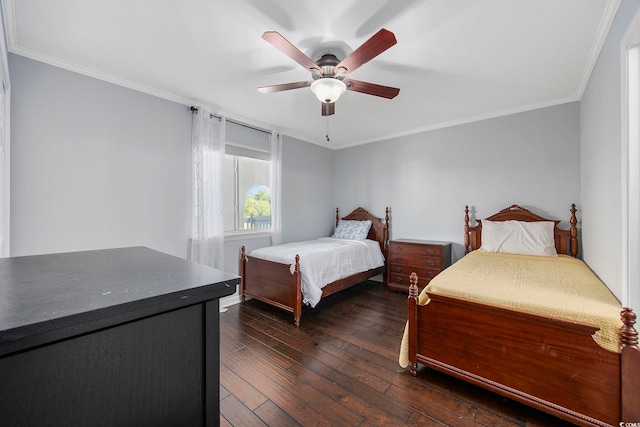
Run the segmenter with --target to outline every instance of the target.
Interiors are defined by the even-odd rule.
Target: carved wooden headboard
[[[569,254],[574,257],[577,257],[578,249],[576,209],[575,204],[571,205],[570,229],[566,230],[558,228],[560,221],[547,219],[533,213],[531,211],[514,204],[485,219],[492,221],[500,221],[513,220],[530,222],[543,221],[553,221],[555,224],[554,230],[555,246],[558,254]],[[481,246],[481,240],[482,220],[476,220],[477,224],[474,226],[469,226],[469,207],[465,205],[465,217],[464,236],[465,254],[477,249]]]
[[[360,221],[367,220],[371,220],[372,224],[367,238],[373,240],[378,241],[383,254],[386,260],[388,251],[387,251],[389,235],[389,208],[387,207],[385,211],[385,218],[384,223],[381,218],[371,215],[368,211],[361,207],[359,207],[341,219],[346,220],[355,220]],[[339,209],[336,207],[336,228],[340,219],[339,214]]]

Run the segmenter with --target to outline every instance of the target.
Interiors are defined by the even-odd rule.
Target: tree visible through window
[[[254,186],[246,196],[244,202],[244,211],[245,229],[268,228],[270,227],[271,213],[271,197],[269,188],[262,186]]]
[[[225,231],[235,232],[247,230],[270,229],[271,225],[271,196],[269,186],[269,161],[243,156],[226,154],[225,159],[224,203]]]

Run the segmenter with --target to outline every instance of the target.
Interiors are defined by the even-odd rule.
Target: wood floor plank
[[[220,413],[231,425],[238,426],[267,426],[255,413],[245,406],[237,399],[232,395],[231,395],[220,401]]]
[[[343,351],[342,357],[334,355],[323,350],[322,346],[316,345],[318,343],[310,344],[300,340],[267,324],[260,322],[255,319],[246,316],[240,313],[240,318],[250,326],[263,332],[278,338],[283,344],[299,351],[304,355],[308,355],[313,357],[330,367],[346,374],[353,378],[358,380],[380,392],[384,392],[389,386],[389,382],[372,373],[356,369],[352,369],[354,364],[359,366],[359,361],[352,357],[347,353]],[[297,361],[303,364],[303,357],[301,354]],[[295,354],[289,354],[289,357],[295,357]]]
[[[268,401],[255,410],[256,415],[266,424],[270,426],[289,427],[299,427],[301,425],[284,411],[272,402]]]
[[[404,427],[412,412],[396,405],[384,398],[381,395],[363,387],[356,386],[356,381],[342,378],[342,383],[339,379],[334,382],[332,375],[328,378],[315,372],[316,367],[307,365],[303,367],[295,367],[291,369],[301,381],[314,386],[324,394],[331,396],[335,402],[360,417],[376,425]]]
[[[324,395],[330,397],[347,409],[360,416],[371,420],[380,425],[405,425],[411,414],[403,408],[389,403],[379,392],[371,391],[370,387],[323,363],[316,357],[312,357],[297,348],[291,347],[282,341],[274,348],[299,363],[299,365],[294,365],[288,369],[296,375],[303,383],[312,384]],[[276,336],[278,331],[270,331]],[[315,354],[319,351],[310,350]],[[247,322],[251,322],[250,318]]]
[[[233,423],[232,425],[221,413],[220,418],[220,427],[233,427]]]
[[[250,384],[238,376],[225,365],[221,363],[220,374],[220,382],[228,393],[232,393],[236,398],[252,411],[264,404],[268,399]]]
[[[221,425],[314,426],[388,426],[392,425],[475,427],[483,426],[514,427],[571,426],[566,422],[423,366],[419,366],[418,375],[414,378],[397,364],[402,333],[406,322],[407,295],[388,291],[381,283],[369,282],[324,298],[316,308],[304,307],[299,329],[295,326],[291,315],[255,300],[229,307],[220,317],[221,397]]]
[[[464,427],[474,426],[477,412],[477,408],[471,406],[461,401],[453,399],[447,399],[446,396],[439,396],[443,399],[435,401],[429,398],[424,388],[400,388],[393,385],[385,395],[393,400],[405,402],[416,411],[421,413],[430,414],[432,418],[446,425],[457,425]]]
[[[321,392],[316,388],[298,380],[291,372],[282,370],[280,366],[272,365],[259,355],[253,353],[250,347],[235,353],[233,360],[223,359],[223,363],[230,367],[237,374],[248,381],[259,382],[255,387],[282,408],[284,404],[289,404],[288,399],[283,399],[282,396],[294,396],[298,404],[294,406],[289,405],[289,414],[295,419],[305,425],[310,422],[311,413],[323,414],[321,418],[325,418],[330,425],[356,425],[362,421],[360,417],[346,409]],[[324,412],[327,407],[332,407],[331,412]]]

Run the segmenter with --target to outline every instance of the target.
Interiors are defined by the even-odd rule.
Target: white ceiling
[[[188,105],[205,105],[215,112],[334,149],[580,99],[620,0],[136,0],[3,0],[9,50],[8,51]],[[399,43],[350,74],[355,79],[401,88],[399,96],[390,100],[348,91],[336,104],[336,115],[321,117],[321,105],[308,88],[269,94],[258,93],[256,87],[310,79],[310,73],[260,37],[265,31],[276,30],[314,60],[327,51],[343,58],[383,27],[393,32]],[[327,124],[331,141],[325,139]]]

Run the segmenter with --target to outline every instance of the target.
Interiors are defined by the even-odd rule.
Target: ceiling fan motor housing
[[[340,73],[341,75],[336,76],[336,71],[335,66],[340,62],[336,56],[332,54],[324,54],[316,63],[320,68],[320,73],[312,73],[314,79],[325,78],[337,78],[343,80],[346,73],[346,68],[344,73]]]

